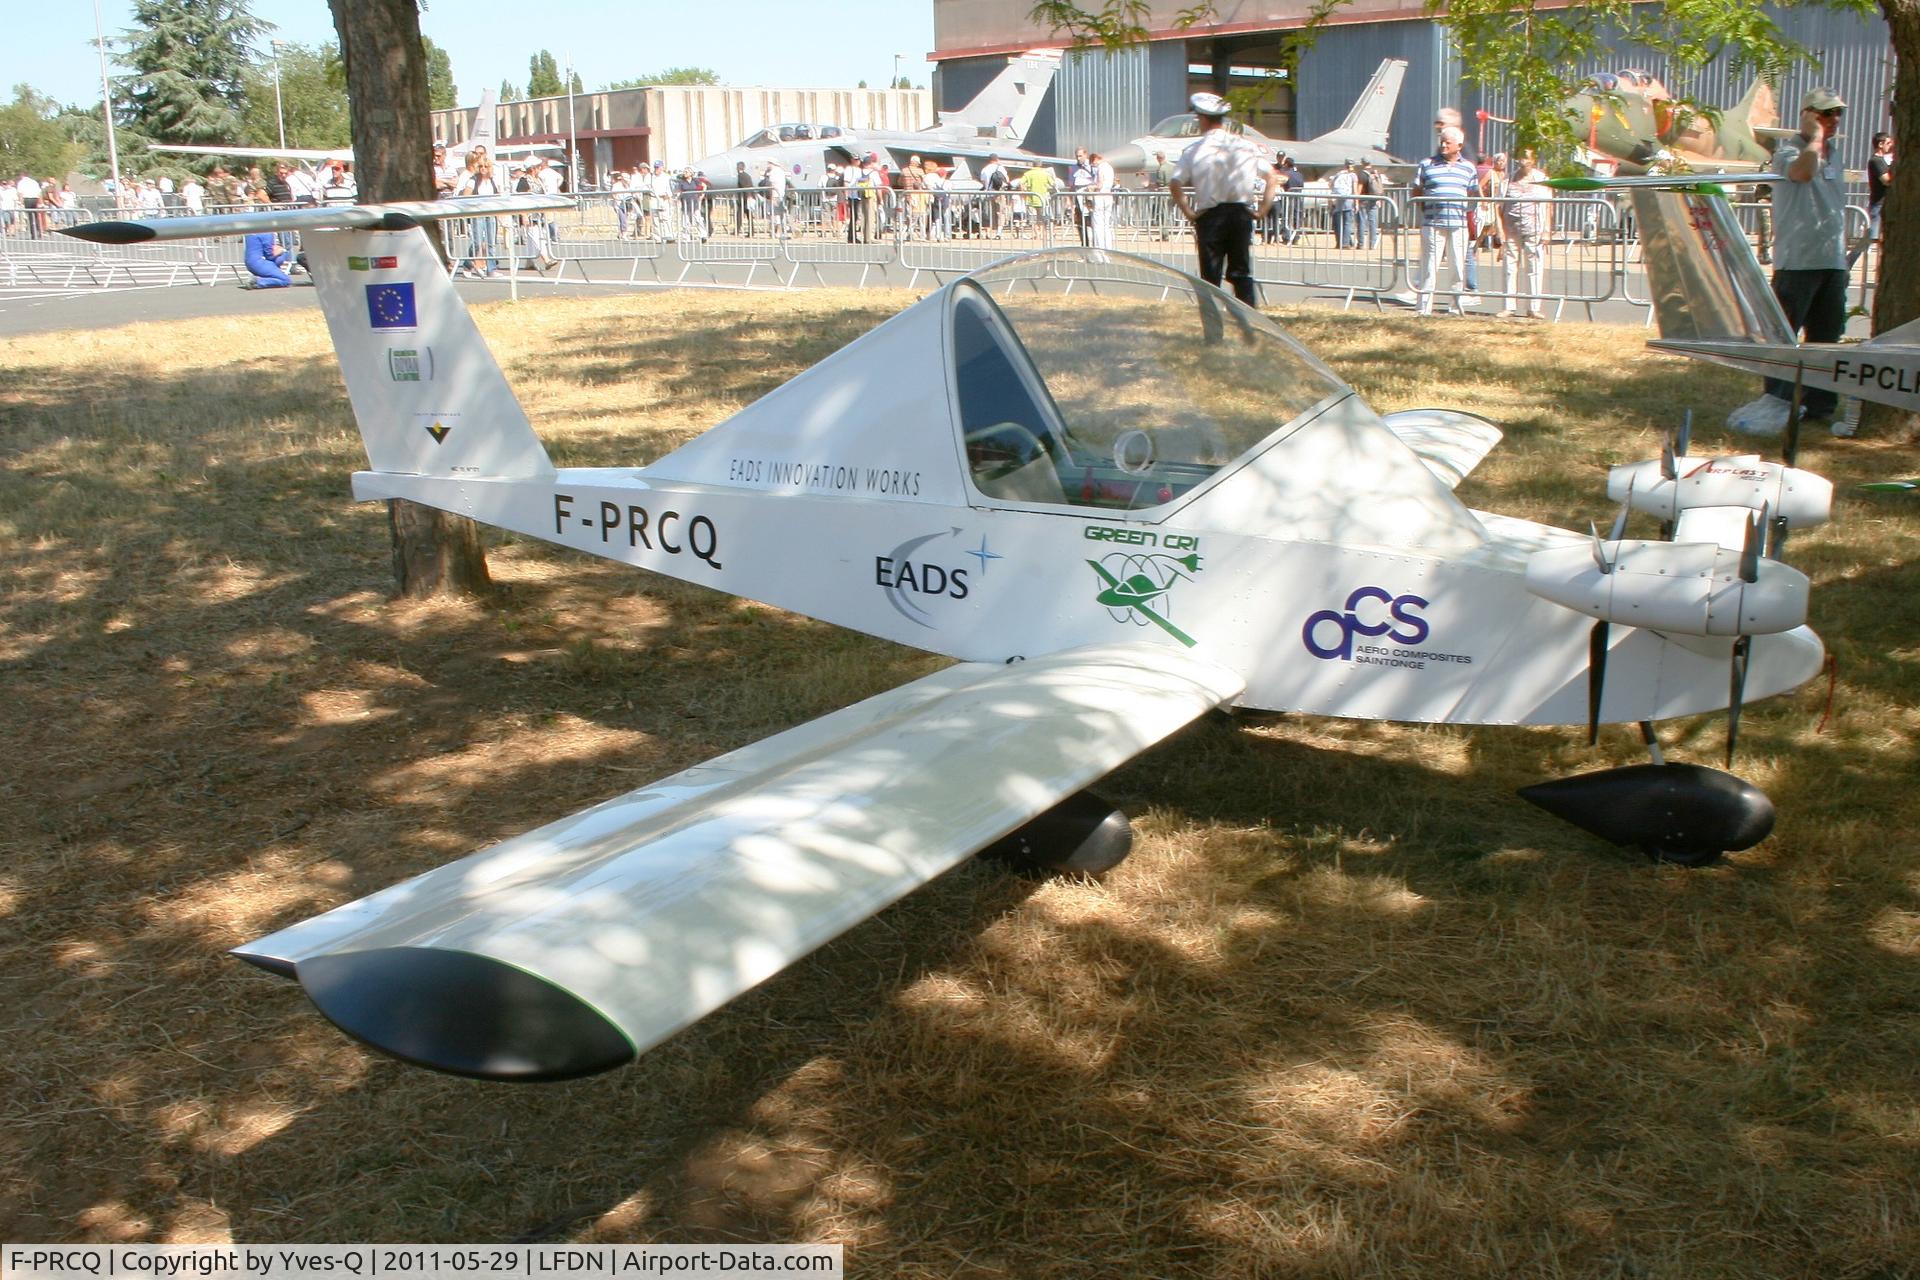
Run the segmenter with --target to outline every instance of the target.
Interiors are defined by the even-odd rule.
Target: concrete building
[[[918,130],[937,123],[929,90],[677,86],[624,89],[506,102],[497,107],[496,136],[501,144],[556,143],[565,149],[577,137],[584,187],[598,185],[609,172],[659,160],[677,167],[730,147],[768,125],[786,122],[832,123],[851,128]],[[433,112],[434,135],[456,149],[472,133],[476,107]]]
[[[1215,0],[1216,22],[1183,30],[1176,25],[1184,0],[1151,0],[1145,22],[1150,39],[1112,54],[1095,49],[1067,56],[1027,141],[1033,149],[1064,154],[1079,144],[1102,149],[1141,135],[1157,120],[1184,110],[1189,92],[1263,86],[1269,91],[1249,122],[1272,137],[1307,138],[1337,127],[1382,58],[1403,56],[1411,63],[1393,123],[1390,151],[1412,159],[1431,151],[1433,113],[1442,106],[1458,106],[1471,122],[1476,109],[1511,117],[1511,92],[1462,84],[1461,58],[1442,27],[1406,0],[1352,0],[1301,56],[1297,83],[1282,73],[1284,44],[1305,22],[1312,0]],[[1823,7],[1781,8],[1769,5],[1767,11],[1786,36],[1822,56],[1820,68],[1795,67],[1777,88],[1791,124],[1802,93],[1815,84],[1832,84],[1852,106],[1841,153],[1848,168],[1864,167],[1871,133],[1890,129],[1894,54],[1885,20]],[[1028,21],[1031,0],[935,0],[934,96],[944,110],[967,100],[1013,51],[1060,44],[1061,37]],[[1654,73],[1675,92],[1711,103],[1735,102],[1751,77],[1735,81],[1724,56],[1691,75],[1676,74],[1667,57],[1621,36],[1605,54],[1572,69],[1576,77],[1630,66]],[[1504,127],[1492,125],[1484,142],[1493,150],[1507,145]]]

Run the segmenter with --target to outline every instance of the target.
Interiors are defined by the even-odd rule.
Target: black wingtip
[[[498,960],[466,952],[416,947],[394,947],[314,956],[297,963],[297,976],[312,1001],[329,1020],[354,1038],[403,1061],[452,1074],[499,1081],[536,1082],[564,1080],[605,1071],[631,1061],[636,1052],[627,1037],[590,1005],[550,982]]]
[[[119,245],[142,243],[156,238],[156,230],[148,224],[135,221],[109,220],[58,229],[60,234],[98,244]]]

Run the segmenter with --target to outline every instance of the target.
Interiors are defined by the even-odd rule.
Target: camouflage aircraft
[[[1582,91],[1566,99],[1564,109],[1589,151],[1616,161],[1620,175],[1643,175],[1656,165],[1707,173],[1741,173],[1762,170],[1770,160],[1773,143],[1795,131],[1776,127],[1777,109],[1773,91],[1758,77],[1736,105],[1710,115],[1687,108],[1658,80],[1642,70],[1625,70],[1591,77]]]

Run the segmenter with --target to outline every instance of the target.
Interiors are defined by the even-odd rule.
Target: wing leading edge
[[[1011,665],[957,665],[672,776],[236,949],[235,955],[299,980],[316,1006],[347,1033],[401,1059],[457,1074],[512,1080],[555,1080],[611,1068],[650,1048],[1241,692],[1240,676],[1186,652],[1146,643],[1091,646]]]

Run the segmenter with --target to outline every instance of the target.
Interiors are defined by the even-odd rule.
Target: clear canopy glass
[[[1199,117],[1192,113],[1183,113],[1165,118],[1155,124],[1148,133],[1153,137],[1196,138],[1200,134]],[[1245,133],[1245,124],[1239,121],[1229,119],[1222,122],[1224,127],[1234,133]]]
[[[1204,486],[1265,445],[1301,427],[1325,404],[1349,391],[1339,378],[1264,316],[1188,275],[1148,260],[1097,250],[1071,249],[1010,259],[957,282],[952,291],[952,337],[960,424],[973,485],[982,496],[1000,501],[1132,511],[1164,506]]]

